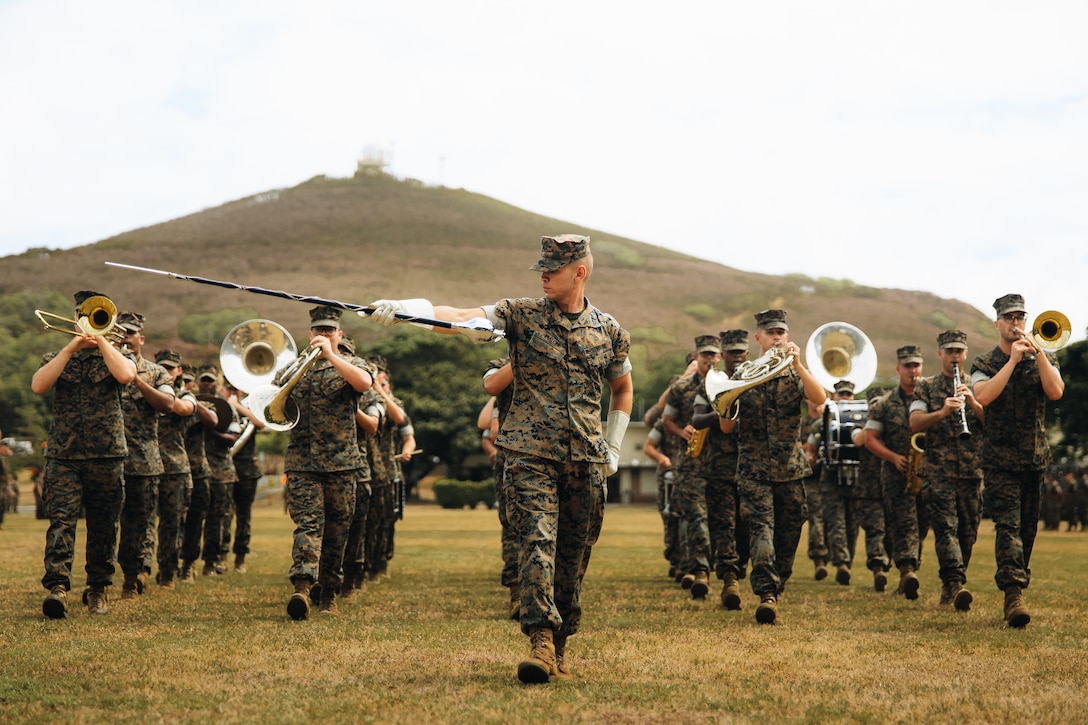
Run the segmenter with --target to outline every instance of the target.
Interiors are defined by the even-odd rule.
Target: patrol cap
[[[195,369],[191,364],[185,363],[181,363],[182,373],[181,375],[182,381],[187,383],[195,381]]]
[[[89,298],[97,296],[106,296],[101,293],[87,290],[77,292],[73,295],[76,308],[83,304]]]
[[[541,258],[536,264],[530,267],[530,271],[554,271],[574,261],[588,256],[590,238],[585,236],[570,234],[563,234],[555,236],[543,236],[541,240]]]
[[[367,357],[367,361],[371,363],[377,370],[388,373],[388,364],[386,358],[381,355],[376,354]]]
[[[1026,312],[1023,296],[1016,294],[1007,294],[994,301],[993,306],[995,308],[997,316],[1000,317],[1011,312]]]
[[[321,327],[332,327],[340,330],[340,319],[342,315],[342,310],[338,308],[321,305],[313,308],[309,310],[310,321],[310,328]]]
[[[848,380],[840,380],[834,383],[833,387],[834,393],[840,393],[853,394],[855,387],[854,383]]]
[[[780,309],[768,309],[754,314],[756,324],[759,329],[775,329],[780,328],[786,331],[789,330],[786,320],[787,316],[787,311]]]
[[[959,330],[947,330],[940,333],[937,338],[938,345],[940,349],[954,348],[963,349],[967,349],[967,337],[966,333]]]
[[[915,345],[905,345],[896,350],[897,359],[899,363],[923,363],[921,348]]]
[[[356,348],[354,341],[348,337],[342,337],[337,346],[340,351],[353,355],[355,354]]]
[[[141,333],[144,325],[144,317],[142,314],[130,311],[124,311],[118,314],[117,322],[117,326],[129,333]]]
[[[866,390],[866,400],[872,400],[882,396],[886,393],[886,389],[882,386],[878,385],[870,385]]]
[[[209,380],[217,382],[219,378],[219,367],[213,363],[207,363],[199,367],[197,376],[198,380]]]
[[[695,353],[710,352],[721,353],[721,345],[718,336],[712,335],[700,335],[695,338]]]
[[[721,348],[723,352],[732,352],[747,351],[749,347],[748,337],[749,335],[748,331],[740,329],[732,329],[720,332],[719,337]]]
[[[161,349],[155,355],[155,362],[167,369],[172,369],[181,365],[181,355],[178,351],[170,349]]]

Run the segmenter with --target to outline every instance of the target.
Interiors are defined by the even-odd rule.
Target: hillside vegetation
[[[597,266],[588,293],[593,304],[612,313],[632,333],[636,369],[667,356],[681,356],[692,347],[693,336],[739,326],[751,330],[753,312],[773,306],[789,310],[792,338],[803,346],[816,326],[838,319],[863,329],[877,348],[881,379],[894,375],[894,348],[907,343],[919,344],[934,363],[937,332],[955,326],[968,332],[975,351],[985,350],[996,337],[987,318],[964,302],[915,291],[863,287],[847,280],[813,279],[800,275],[775,276],[746,272],[562,220],[546,217],[462,189],[436,188],[378,173],[345,179],[317,177],[292,188],[270,191],[69,250],[36,249],[4,258],[0,270],[0,295],[57,291],[69,300],[76,289],[95,289],[111,296],[120,308],[141,311],[146,317],[149,348],[178,347],[191,359],[214,357],[222,340],[184,341],[182,327],[228,309],[232,316],[271,318],[305,341],[308,308],[298,303],[104,266],[105,260],[363,304],[378,298],[428,297],[441,303],[466,306],[492,302],[504,296],[537,296],[540,280],[526,268],[536,260],[541,234],[570,232],[590,234]],[[352,320],[348,330],[363,344],[391,333],[363,321]]]

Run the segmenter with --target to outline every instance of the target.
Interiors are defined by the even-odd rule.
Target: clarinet
[[[972,434],[968,426],[966,412],[966,400],[964,395],[957,395],[964,404],[959,410],[960,415],[961,429],[959,437],[962,441],[970,438]],[[958,363],[953,362],[953,378],[954,392],[958,391],[961,384],[960,372]]]

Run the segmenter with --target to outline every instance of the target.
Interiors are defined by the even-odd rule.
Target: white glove
[[[370,314],[363,311],[358,313],[363,316],[367,316],[383,326],[389,326],[405,320],[399,320],[396,315],[405,315],[430,319],[434,319],[434,308],[431,302],[422,298],[401,300],[377,300],[368,306],[373,310]],[[412,323],[421,328],[430,330],[434,326],[424,323]]]
[[[619,471],[620,453],[622,442],[630,420],[630,415],[620,410],[613,410],[608,414],[606,437],[606,441],[609,451],[609,461],[606,465],[606,477],[610,477]]]

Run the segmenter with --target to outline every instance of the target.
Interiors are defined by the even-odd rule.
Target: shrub
[[[482,481],[466,481],[450,479],[440,479],[434,483],[433,488],[436,500],[442,508],[453,509],[460,509],[466,507],[475,508],[481,503],[488,507],[492,507],[495,503],[494,479],[489,479]]]

